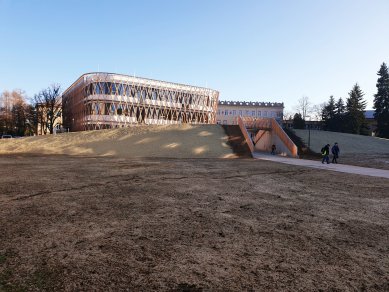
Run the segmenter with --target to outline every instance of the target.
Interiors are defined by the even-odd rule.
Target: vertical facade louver
[[[182,123],[205,124],[216,124],[216,114],[219,92],[211,89],[142,78],[110,73],[89,73],[83,75],[68,88],[62,95],[63,119],[64,128],[74,131],[92,130],[122,127],[137,124],[175,124]]]

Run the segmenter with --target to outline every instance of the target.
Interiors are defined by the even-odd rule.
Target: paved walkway
[[[339,164],[323,164],[319,161],[291,158],[261,153],[255,152],[252,156],[257,159],[272,161],[286,164],[295,165],[313,168],[347,173],[364,175],[378,177],[389,178],[389,170],[362,167],[349,165]]]

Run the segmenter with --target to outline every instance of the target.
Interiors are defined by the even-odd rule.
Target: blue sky
[[[389,63],[389,0],[338,0],[254,1],[200,0],[88,1],[0,0],[0,91],[21,88],[30,96],[53,83],[59,83],[65,89],[83,73],[99,70],[133,75],[169,81],[209,87],[220,91],[220,100],[270,101],[284,102],[287,111],[292,111],[299,98],[306,95],[314,105],[328,100],[330,95],[346,98],[353,85],[358,82],[364,92],[370,109],[376,89],[377,72],[382,62]]]

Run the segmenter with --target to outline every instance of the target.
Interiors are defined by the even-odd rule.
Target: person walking
[[[340,150],[337,142],[335,142],[335,143],[331,149],[331,151],[333,155],[332,163],[336,163],[337,165],[337,159],[339,156]]]
[[[271,147],[271,154],[274,155],[276,154],[276,146],[274,143]]]
[[[322,160],[323,165],[324,164],[325,160],[327,164],[331,163],[329,162],[329,158],[330,144],[326,144],[321,150],[321,153],[323,157]]]

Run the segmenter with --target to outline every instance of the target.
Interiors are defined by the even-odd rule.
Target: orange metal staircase
[[[247,144],[250,149],[251,153],[255,152],[257,150],[255,146],[259,141],[265,137],[267,133],[273,136],[266,141],[267,144],[265,148],[270,149],[272,144],[281,144],[277,145],[277,149],[282,148],[287,150],[282,152],[283,154],[294,157],[298,157],[297,147],[285,132],[274,118],[263,118],[241,117],[241,116],[237,118],[237,122],[246,140]],[[278,142],[274,142],[275,139]]]

